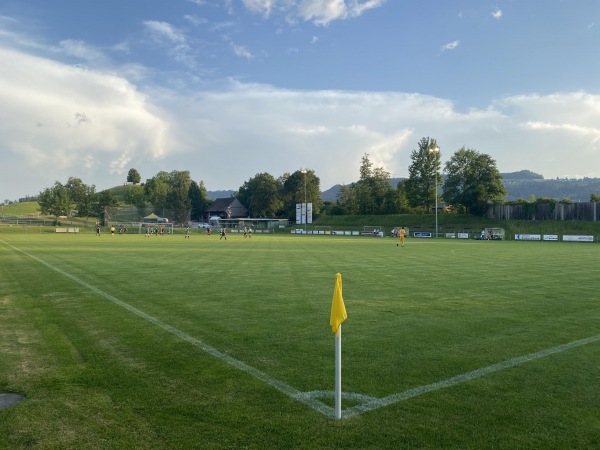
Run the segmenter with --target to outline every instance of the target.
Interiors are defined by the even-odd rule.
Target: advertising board
[[[515,240],[537,241],[541,240],[541,235],[539,234],[515,234]]]

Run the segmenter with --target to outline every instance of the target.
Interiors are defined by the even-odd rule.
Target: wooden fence
[[[532,203],[508,205],[491,205],[487,211],[487,217],[491,219],[506,220],[548,220],[571,221],[575,220],[588,221],[596,221],[600,220],[600,209],[595,202],[561,203]]]

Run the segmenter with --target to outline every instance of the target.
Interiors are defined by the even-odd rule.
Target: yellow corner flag
[[[337,336],[339,327],[343,321],[347,318],[347,315],[342,295],[342,281],[341,274],[337,273],[336,275],[334,292],[332,301],[332,305],[330,319],[330,323],[332,330]]]

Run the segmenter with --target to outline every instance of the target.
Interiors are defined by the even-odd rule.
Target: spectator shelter
[[[152,213],[148,215],[142,218],[145,223],[157,223],[160,218],[159,216],[154,213]]]

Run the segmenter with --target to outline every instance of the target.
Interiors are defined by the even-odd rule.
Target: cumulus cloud
[[[10,86],[10,89],[0,89],[0,102],[4,105],[0,112],[0,146],[9,156],[8,160],[28,168],[20,174],[24,180],[31,177],[33,185],[49,186],[56,180],[63,180],[72,175],[84,176],[82,169],[90,176],[101,176],[107,172],[124,170],[123,165],[112,163],[127,155],[151,159],[166,157],[174,148],[174,143],[168,132],[169,127],[158,108],[125,79],[116,76],[75,68],[71,66],[5,49],[0,49],[0,86]]]
[[[495,111],[470,111],[466,113],[456,112],[447,100],[417,94],[328,91],[298,91],[279,89],[269,86],[232,82],[228,89],[200,92],[179,112],[178,139],[190,151],[185,156],[186,163],[193,167],[202,167],[202,180],[214,189],[237,188],[253,174],[267,171],[276,177],[301,167],[311,167],[320,176],[324,190],[337,183],[347,183],[357,180],[361,156],[368,152],[373,162],[380,164],[394,176],[406,176],[411,153],[423,135],[437,136],[448,128],[459,136],[456,146],[464,141],[470,122],[486,122],[489,126],[502,115]],[[225,175],[222,169],[223,157],[229,161]],[[448,139],[446,145],[455,145]],[[225,182],[225,178],[238,181]]]
[[[556,131],[560,132],[562,131],[589,138],[592,143],[597,143],[600,139],[600,128],[583,126],[570,123],[555,123],[535,121],[525,122],[523,127],[531,130],[548,131]]]
[[[79,176],[86,182],[104,188],[123,182],[128,168],[135,167],[145,177],[150,177],[162,170],[190,170],[193,178],[204,181],[209,190],[236,189],[257,173],[267,172],[276,177],[305,166],[315,171],[324,190],[335,184],[357,181],[361,155],[369,153],[372,161],[396,177],[407,176],[411,153],[421,138],[428,136],[436,139],[442,150],[442,163],[463,145],[491,155],[503,172],[530,169],[549,177],[597,176],[596,169],[600,163],[600,96],[582,92],[511,96],[494,100],[488,107],[460,110],[448,99],[414,93],[388,92],[357,92],[326,90],[293,90],[230,80],[228,84],[211,90],[197,86],[177,92],[164,88],[139,87],[122,77],[73,66],[0,48],[0,86],[11,86],[0,90],[0,146],[3,150],[3,181],[17,186],[17,178],[33,195],[57,180],[64,182],[71,176]]]
[[[443,162],[464,145],[494,157],[500,170],[505,172],[530,169],[550,177],[596,176],[594,169],[600,162],[598,122],[600,124],[600,97],[587,94],[558,94],[546,96],[515,96],[498,99],[486,108],[459,111],[451,101],[426,95],[387,92],[298,91],[232,81],[231,85],[223,90],[198,92],[178,113],[177,137],[188,152],[181,156],[188,166],[202,168],[198,176],[212,189],[237,189],[244,181],[258,173],[267,172],[276,177],[301,167],[314,168],[325,190],[335,184],[356,182],[361,156],[368,152],[374,164],[382,167],[394,176],[407,176],[411,153],[421,138],[428,136],[436,139],[441,148]],[[581,160],[566,157],[570,148],[586,149],[586,174],[581,171]],[[230,162],[224,174],[222,164],[223,158]]]
[[[578,92],[576,93],[562,93],[543,96],[537,95],[516,96],[506,99],[501,103],[513,108],[518,105],[522,112],[521,127],[526,130],[542,134],[547,138],[580,142],[583,147],[587,145],[594,145],[600,142],[600,129],[597,125],[600,119],[600,96]]]

